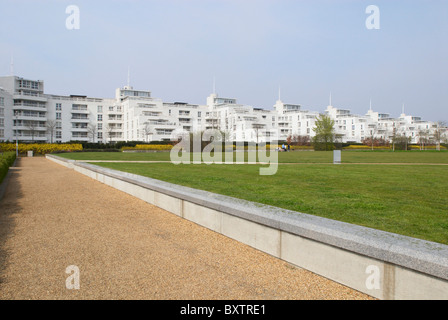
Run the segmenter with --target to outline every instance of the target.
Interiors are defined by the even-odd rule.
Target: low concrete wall
[[[65,159],[47,154],[49,159],[106,184],[191,221],[288,262],[380,299],[448,299],[448,246],[310,215],[255,203],[173,184],[153,179]]]

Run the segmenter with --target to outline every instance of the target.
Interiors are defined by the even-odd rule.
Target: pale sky
[[[330,91],[333,106],[349,109],[355,114],[366,114],[371,98],[373,110],[397,117],[405,104],[405,112],[431,121],[448,120],[448,0],[424,1],[396,0],[392,1],[318,0],[177,0],[126,0],[88,1],[0,0],[0,75],[10,75],[11,55],[14,59],[14,74],[25,78],[45,80],[45,93],[63,95],[78,94],[102,98],[113,98],[116,88],[125,86],[130,68],[130,85],[137,89],[152,91],[152,96],[167,102],[180,101],[205,105],[206,97],[213,91],[213,79],[216,78],[216,91],[220,97],[236,98],[238,102],[260,108],[271,109],[277,98],[280,86],[282,101],[302,105],[305,110],[324,111],[329,102]],[[80,29],[66,29],[67,5],[77,5],[80,11]],[[365,23],[370,14],[366,13],[367,5],[376,5],[379,9],[380,29],[367,30]]]

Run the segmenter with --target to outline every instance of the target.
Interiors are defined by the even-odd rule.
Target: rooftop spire
[[[14,74],[14,66],[13,53],[11,53],[11,57],[10,68],[10,75],[13,76]]]

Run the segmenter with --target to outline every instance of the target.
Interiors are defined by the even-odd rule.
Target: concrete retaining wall
[[[127,193],[179,216],[305,269],[380,299],[448,299],[448,246],[323,218],[264,205],[176,185],[153,179],[65,159],[51,155],[46,155],[49,159],[110,186]]]

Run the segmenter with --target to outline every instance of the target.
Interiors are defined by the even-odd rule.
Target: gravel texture
[[[41,157],[19,159],[16,168],[12,168],[12,174],[5,196],[0,202],[0,299],[36,299],[43,300],[67,299],[131,299],[190,300],[241,299],[256,300],[373,299],[366,295],[292,265],[188,221]],[[76,265],[80,271],[80,290],[66,289],[66,267]]]

